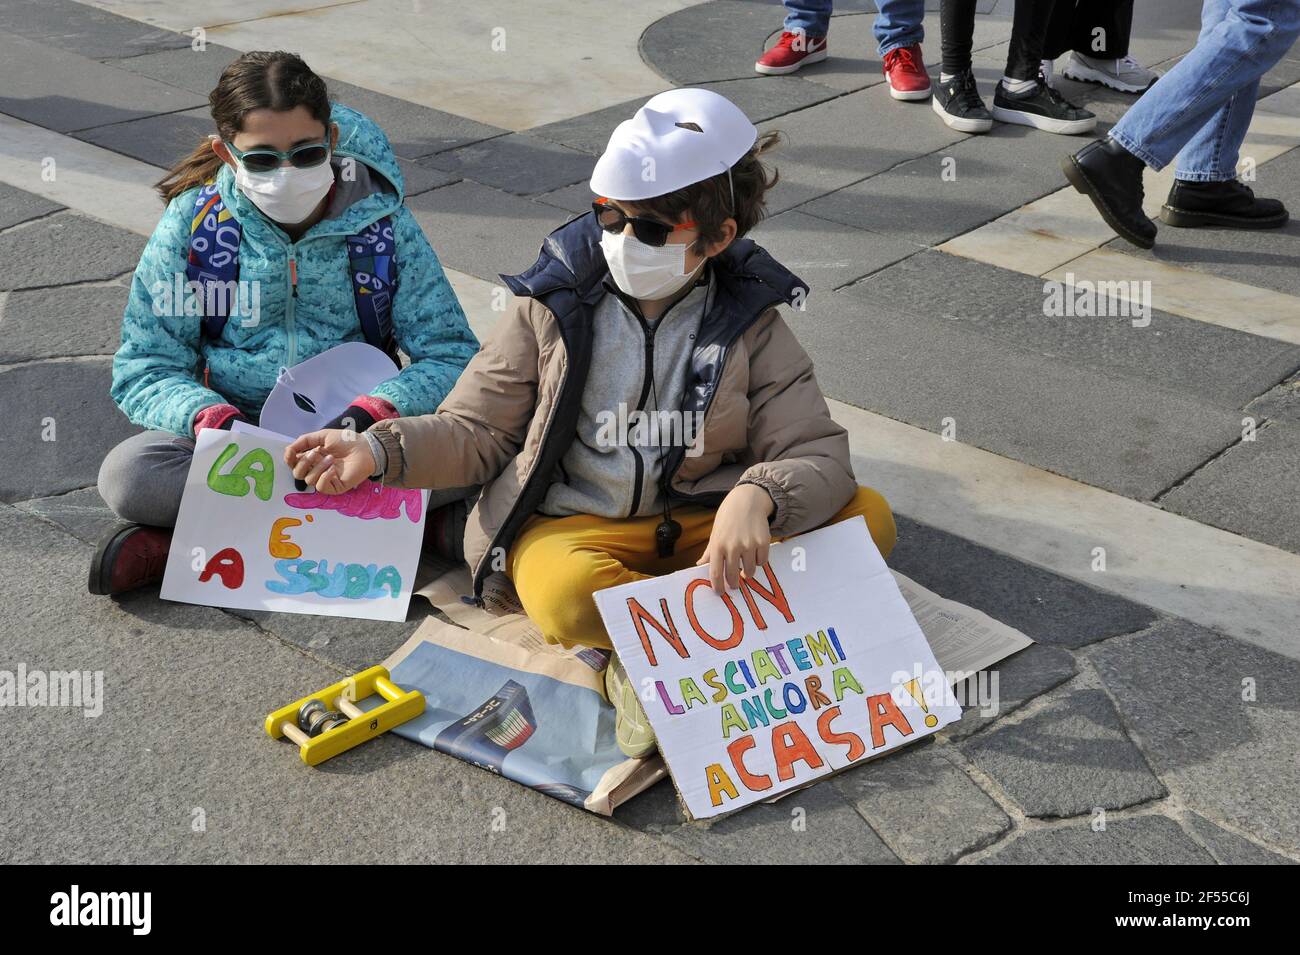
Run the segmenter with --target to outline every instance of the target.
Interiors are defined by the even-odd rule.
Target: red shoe
[[[172,530],[129,524],[112,531],[102,540],[91,562],[88,584],[90,594],[105,595],[120,594],[161,581],[165,567],[172,536]]]
[[[777,44],[763,54],[755,63],[755,71],[762,74],[777,75],[793,73],[805,65],[822,61],[827,58],[827,37],[810,37],[798,32],[783,32]]]
[[[931,81],[925,70],[920,44],[915,44],[910,46],[897,48],[885,54],[883,62],[883,72],[888,84],[891,97],[897,100],[913,101],[928,99],[931,94]]]

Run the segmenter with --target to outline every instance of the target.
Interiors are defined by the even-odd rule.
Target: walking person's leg
[[[942,57],[939,81],[933,92],[932,107],[949,127],[963,132],[974,133],[987,132],[992,126],[992,116],[980,97],[972,68],[973,35],[977,0],[941,0],[941,43]]]
[[[145,431],[122,442],[110,451],[101,465],[98,477],[98,489],[101,496],[118,517],[127,523],[112,530],[100,541],[89,570],[88,587],[91,593],[103,595],[121,593],[154,583],[161,579],[194,449],[193,439],[161,431]]]
[[[999,121],[1032,127],[1053,133],[1076,134],[1087,132],[1095,128],[1096,118],[1094,114],[1065,100],[1046,80],[1042,73],[1042,62],[1054,5],[1053,0],[1020,0],[1015,4],[1012,33],[1004,75],[995,90],[992,116]]]
[[[1111,227],[1128,240],[1148,249],[1154,242],[1156,227],[1142,212],[1142,165],[1160,170],[1196,140],[1187,162],[1180,164],[1190,173],[1225,175],[1225,156],[1233,162],[1248,125],[1259,78],[1279,61],[1300,34],[1300,4],[1293,0],[1206,0],[1202,13],[1202,30],[1196,46],[1128,110],[1104,141],[1095,142],[1066,160],[1064,171],[1075,188],[1088,195]],[[1259,208],[1249,190],[1227,192],[1192,212],[1212,213],[1214,203],[1221,202],[1224,214],[1240,220],[1234,224],[1276,223],[1269,208]]]
[[[1068,46],[1058,50],[1059,37],[1051,30],[1045,57],[1053,60],[1067,49],[1071,54],[1061,71],[1063,76],[1076,81],[1096,83],[1126,93],[1141,93],[1155,82],[1157,75],[1129,56],[1134,0],[1098,0],[1088,3],[1079,2],[1073,9],[1068,34]],[[1069,4],[1072,0],[1057,0],[1058,7]]]
[[[827,37],[833,6],[832,0],[783,0],[786,11],[782,34],[774,45],[760,56],[755,63],[755,71],[762,74],[777,75],[792,73],[807,65],[825,60],[828,54]]]
[[[892,98],[904,101],[928,99],[931,92],[931,83],[925,68],[921,44],[924,38],[924,0],[877,0],[878,13],[873,22],[873,32],[878,44],[878,52],[882,59],[882,69]]]

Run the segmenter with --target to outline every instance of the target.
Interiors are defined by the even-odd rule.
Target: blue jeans
[[[1112,129],[1110,136],[1156,171],[1177,158],[1176,178],[1185,181],[1225,181],[1235,178],[1239,151],[1253,113],[1261,76],[1282,58],[1300,35],[1300,0],[1204,0],[1202,26],[1196,47],[1139,99]]]
[[[873,31],[878,43],[878,52],[881,57],[895,49],[921,43],[923,39],[924,0],[877,0],[878,13],[874,21]],[[808,37],[819,37],[827,35],[833,7],[833,0],[782,0],[787,12],[783,29],[792,32],[802,29]]]

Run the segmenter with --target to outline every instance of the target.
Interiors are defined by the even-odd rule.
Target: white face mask
[[[331,163],[327,160],[319,165],[303,169],[283,165],[265,173],[250,173],[237,161],[236,186],[271,220],[284,225],[297,225],[309,216],[334,183],[334,175]]]
[[[649,246],[632,236],[602,232],[601,246],[613,280],[619,289],[636,299],[653,300],[668,297],[692,281],[700,268],[686,272],[686,254],[689,244],[666,244],[661,247]]]

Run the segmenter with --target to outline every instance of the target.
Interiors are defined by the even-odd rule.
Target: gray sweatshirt
[[[585,514],[613,518],[656,514],[662,510],[662,465],[672,447],[689,445],[700,429],[701,421],[687,420],[681,410],[691,352],[703,317],[712,298],[712,284],[703,278],[688,294],[674,304],[654,323],[647,323],[616,294],[608,291],[594,309],[593,357],[584,390],[574,441],[560,462],[539,512],[554,516]],[[653,385],[647,372],[653,359]]]

